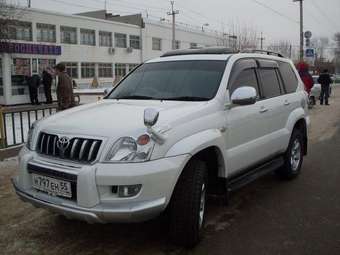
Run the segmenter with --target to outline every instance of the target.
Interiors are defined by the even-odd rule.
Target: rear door
[[[287,134],[285,128],[288,117],[289,106],[290,106],[288,98],[286,97],[279,71],[279,66],[276,61],[266,60],[258,60],[259,66],[257,70],[259,78],[261,91],[261,100],[264,104],[264,112],[262,112],[261,120],[266,124],[265,126],[266,134],[263,138],[264,148],[264,153],[269,157],[274,155],[282,151],[284,140]]]

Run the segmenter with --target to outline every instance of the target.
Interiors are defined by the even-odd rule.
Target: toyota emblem
[[[68,137],[62,136],[64,137],[60,137],[57,142],[57,147],[59,150],[61,154],[61,156],[63,156],[65,151],[66,151],[69,146],[70,142],[70,139]]]

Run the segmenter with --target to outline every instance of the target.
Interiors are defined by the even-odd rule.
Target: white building
[[[29,103],[28,87],[24,78],[33,74],[41,74],[42,70],[48,66],[52,66],[60,62],[65,62],[69,74],[76,82],[80,88],[90,88],[95,76],[101,87],[112,86],[137,65],[148,59],[154,58],[171,49],[172,41],[172,35],[171,24],[160,21],[144,20],[141,15],[119,16],[114,16],[104,11],[100,11],[71,15],[35,9],[25,9],[17,22],[11,27],[10,42],[0,43],[0,104],[7,105]],[[221,45],[223,38],[216,33],[204,32],[200,29],[195,30],[182,26],[176,26],[176,47],[181,49],[193,47]],[[44,100],[42,94],[40,99]]]

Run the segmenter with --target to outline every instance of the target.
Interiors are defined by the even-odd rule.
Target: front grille
[[[35,165],[29,163],[27,166],[28,171],[31,175],[33,173],[45,176],[66,181],[69,181],[71,184],[72,197],[70,199],[76,201],[77,199],[77,177],[76,175],[63,172],[61,172],[47,168]],[[69,199],[67,198],[63,197],[65,199]]]
[[[93,139],[81,138],[75,137],[69,140],[68,146],[63,149],[58,148],[58,142],[59,136],[42,132],[39,136],[37,144],[37,149],[38,153],[54,157],[87,163],[90,163],[96,159],[102,142],[101,140]]]

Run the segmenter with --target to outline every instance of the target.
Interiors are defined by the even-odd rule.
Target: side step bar
[[[236,190],[254,181],[260,177],[265,175],[277,169],[283,165],[284,163],[283,157],[278,157],[264,164],[256,168],[246,172],[243,174],[239,175],[236,177],[229,180],[226,184],[228,193]]]

